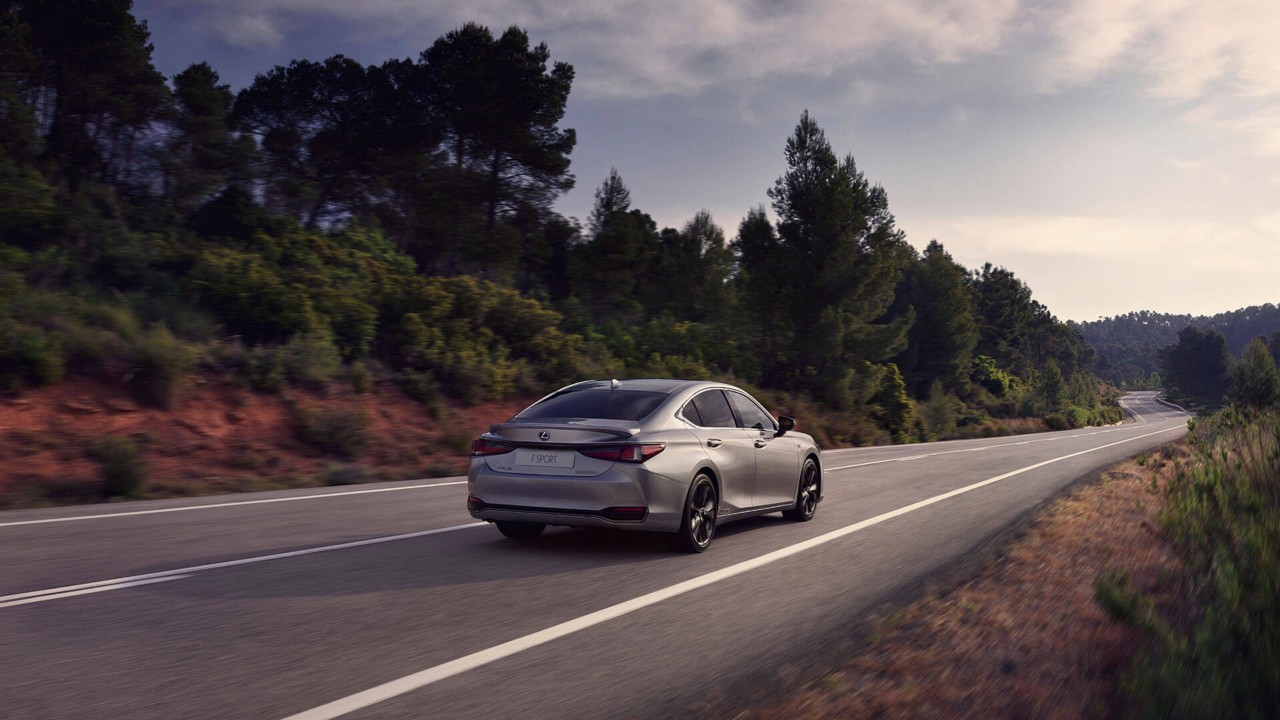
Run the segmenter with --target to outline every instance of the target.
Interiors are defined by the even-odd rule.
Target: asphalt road
[[[774,515],[724,526],[708,553],[675,554],[662,536],[553,528],[532,544],[510,541],[466,515],[463,478],[284,492],[0,513],[0,718],[218,718],[662,718],[686,716],[709,698],[718,709],[749,701],[782,680],[793,681],[864,639],[862,624],[871,610],[966,562],[1034,507],[1098,468],[1178,438],[1186,432],[1186,416],[1136,392],[1124,401],[1135,417],[1120,426],[980,440],[824,452],[825,500],[810,523],[792,523]]]

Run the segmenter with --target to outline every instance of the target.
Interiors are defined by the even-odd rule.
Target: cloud
[[[1008,267],[1033,288],[1036,297],[1061,317],[1083,320],[1142,309],[1176,312],[1226,310],[1278,300],[1273,268],[1280,267],[1280,214],[1269,214],[1238,223],[1221,221],[1153,220],[1107,216],[1010,215],[921,218],[905,225],[912,238],[937,238],[960,263],[975,267],[992,258]]]
[[[277,42],[269,27],[286,33],[289,19],[323,17],[361,41],[402,39],[411,36],[434,37],[469,20],[479,21],[497,31],[514,23],[529,31],[534,40],[548,42],[556,59],[568,59],[579,68],[578,90],[597,96],[630,98],[695,94],[713,86],[795,76],[823,77],[877,53],[893,53],[920,64],[957,63],[998,48],[1016,11],[1018,0],[899,0],[891,4],[864,0],[803,0],[799,2],[718,0],[695,2],[652,0],[616,3],[583,0],[371,0],[196,0],[185,5],[199,7],[199,21],[226,41],[239,45]]]
[[[1090,83],[1114,71],[1139,70],[1150,79],[1149,91],[1154,95],[1175,100],[1193,100],[1211,91],[1216,84],[1224,84],[1228,93],[1256,97],[1280,94],[1280,44],[1274,40],[1280,24],[1280,4],[1267,0],[1075,0],[1055,14],[1046,14],[1043,19],[1052,42],[1052,51],[1042,58],[1041,80],[1044,90]]]
[[[1218,85],[1250,98],[1280,95],[1280,44],[1274,41],[1280,22],[1280,4],[1270,0],[1079,0],[1040,3],[1033,0],[898,0],[889,4],[870,0],[701,0],[636,0],[624,3],[587,0],[265,0],[183,0],[181,7],[194,9],[198,21],[227,42],[240,46],[275,45],[292,32],[311,32],[325,25],[363,42],[422,38],[424,44],[466,21],[478,21],[498,30],[515,23],[550,44],[556,57],[574,62],[579,68],[579,90],[597,96],[637,98],[698,93],[710,88],[807,77],[826,78],[875,57],[892,56],[920,65],[954,64],[989,55],[1007,55],[1009,64],[1030,64],[1036,89],[1049,92],[1092,83],[1118,72],[1141,72],[1152,95],[1182,101],[1200,97]]]
[[[213,15],[207,22],[217,35],[230,44],[241,47],[278,46],[284,38],[284,34],[276,26],[275,20],[267,14],[263,13],[246,12],[241,14]]]

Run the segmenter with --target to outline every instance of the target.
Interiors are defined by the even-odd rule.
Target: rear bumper
[[[601,475],[586,478],[509,473],[492,470],[481,458],[473,461],[468,477],[468,510],[473,518],[488,521],[518,521],[559,525],[673,532],[679,528],[688,485],[638,466],[618,464]]]

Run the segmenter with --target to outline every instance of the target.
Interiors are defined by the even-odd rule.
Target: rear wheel
[[[705,474],[699,474],[694,479],[690,487],[683,513],[681,528],[678,532],[677,537],[679,547],[687,552],[698,553],[705,551],[714,537],[718,510],[718,496],[710,477]]]
[[[791,509],[783,511],[782,515],[788,519],[804,522],[812,519],[816,511],[820,495],[820,483],[818,467],[814,459],[808,458],[802,468],[795,506]]]
[[[542,533],[545,528],[545,524],[541,523],[510,521],[496,521],[495,523],[499,531],[505,536],[512,539],[523,540],[531,540],[536,538]]]

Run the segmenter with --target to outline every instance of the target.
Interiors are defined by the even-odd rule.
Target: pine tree
[[[1233,401],[1256,408],[1266,408],[1280,403],[1280,374],[1263,338],[1259,336],[1245,348],[1241,361],[1232,369],[1229,396]]]
[[[789,167],[768,193],[778,218],[779,254],[770,279],[779,287],[788,288],[785,294],[748,298],[749,303],[780,303],[795,333],[780,370],[784,381],[818,392],[842,406],[852,399],[846,395],[856,382],[850,373],[864,363],[879,364],[904,348],[909,319],[885,320],[895,289],[912,254],[888,209],[887,195],[882,187],[870,183],[858,169],[851,154],[839,160],[821,129],[806,110],[783,151]],[[743,251],[741,261],[745,272],[756,274],[773,263]]]

